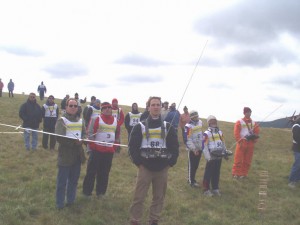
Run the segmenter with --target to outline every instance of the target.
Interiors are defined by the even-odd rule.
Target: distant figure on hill
[[[78,108],[76,116],[77,115],[79,119],[81,117],[82,109],[81,104],[87,103],[86,102],[86,97],[83,99],[79,99],[79,97],[78,93],[75,93],[75,98],[78,104]]]
[[[43,126],[43,131],[47,132],[48,133],[55,133],[55,125],[58,118],[59,113],[59,109],[57,104],[54,101],[54,96],[52,95],[50,95],[47,100],[45,104],[42,106]],[[42,144],[42,145],[44,149],[48,149],[48,142],[49,134],[43,133]],[[54,150],[54,149],[56,142],[56,138],[54,135],[50,135],[50,150]]]
[[[25,129],[24,132],[24,139],[26,150],[29,151],[30,149],[30,137],[32,133],[32,136],[31,147],[33,151],[37,149],[38,139],[38,132],[33,130],[37,130],[42,120],[42,112],[41,107],[37,104],[36,100],[36,96],[35,93],[30,93],[28,99],[25,103],[21,105],[19,112],[19,117],[23,120],[23,124],[22,127],[25,128],[34,129],[32,130]]]
[[[2,97],[2,92],[4,85],[0,77],[0,97]]]
[[[202,126],[202,122],[199,118],[198,112],[194,110],[192,110],[189,115],[190,121],[188,121],[185,125],[183,136],[184,142],[186,145],[188,152],[188,183],[189,183],[191,187],[199,188],[200,186],[195,179],[195,176],[198,168],[202,153],[202,145],[203,135]]]
[[[120,135],[118,136],[119,140],[116,140],[116,143],[121,144],[121,126],[123,125],[125,116],[124,117],[124,113],[122,109],[123,108],[120,108],[118,104],[118,100],[115,98],[113,99],[112,100],[112,104],[111,102],[112,110],[112,115],[117,119],[119,128],[120,128]],[[119,153],[121,149],[121,147],[120,146],[116,146],[116,153]]]
[[[15,86],[13,81],[12,80],[11,78],[7,86],[9,93],[9,97],[14,97],[13,90],[14,92],[14,86]]]
[[[140,118],[142,114],[138,109],[138,105],[137,103],[133,103],[131,112],[128,112],[125,117],[125,127],[127,131],[128,135],[128,140],[133,127],[140,122]]]
[[[62,114],[63,116],[66,110],[66,103],[70,96],[68,95],[70,94],[66,94],[66,95],[62,101],[61,102],[61,109],[62,113],[61,111]]]
[[[289,187],[294,189],[299,181],[300,181],[300,115],[295,118],[293,128],[292,126],[293,144],[292,148],[294,155],[294,162],[291,169],[289,177],[289,181],[288,185]]]
[[[40,100],[43,100],[44,99],[44,95],[47,91],[46,87],[43,82],[43,80],[40,85],[39,85],[37,90],[39,93]]]
[[[234,163],[232,169],[232,174],[233,178],[237,179],[241,179],[247,177],[251,164],[254,150],[254,146],[257,141],[260,129],[258,123],[254,122],[251,117],[252,110],[248,107],[244,107],[243,114],[244,112],[244,117],[236,122],[234,128],[234,135],[236,142],[236,146],[234,158]]]
[[[76,116],[78,108],[77,100],[73,98],[69,98],[66,103],[66,112],[64,116],[58,119],[55,128],[55,133],[63,136],[57,136],[56,139],[59,144],[58,149],[58,170],[56,186],[56,206],[58,209],[62,209],[66,206],[72,206],[75,201],[78,182],[80,175],[81,167],[81,163],[84,163],[86,159],[85,160],[84,150],[82,146],[82,142],[78,139],[85,139],[85,129],[83,125],[82,120]],[[66,198],[66,204],[64,203]],[[66,136],[68,137],[61,137]]]

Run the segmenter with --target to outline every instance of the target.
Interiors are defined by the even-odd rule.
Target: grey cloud
[[[95,82],[93,83],[89,83],[91,84],[86,85],[87,87],[96,88],[106,88],[110,86],[108,85],[103,83],[99,83]]]
[[[269,83],[282,86],[282,85],[285,86],[292,88],[299,89],[300,87],[300,76],[294,75],[296,76],[281,75],[283,76],[272,79]]]
[[[127,64],[139,66],[155,67],[160,66],[168,65],[170,63],[162,61],[153,59],[138,55],[132,54],[134,55],[128,55],[121,58],[115,61],[116,63],[121,64]]]
[[[119,82],[120,81],[124,83],[134,84],[135,83],[155,83],[163,81],[162,77],[157,75],[127,75],[119,78]]]
[[[278,103],[283,103],[287,102],[287,99],[283,97],[279,96],[275,96],[271,95],[267,97],[269,98],[268,99],[271,101]]]
[[[215,89],[226,89],[230,90],[233,88],[229,85],[224,83],[215,83],[208,86]]]
[[[84,65],[80,63],[72,62],[61,62],[63,63],[59,63],[51,65],[43,69],[45,71],[51,74],[53,78],[69,78],[87,75],[88,73],[88,68]]]
[[[44,55],[44,53],[40,51],[35,50],[22,47],[12,46],[2,46],[4,47],[0,47],[0,50],[3,51],[7,52],[7,53],[19,56],[24,56],[35,57],[39,57]]]
[[[288,50],[279,42],[281,35],[286,34],[293,36],[296,40],[300,38],[300,25],[299,27],[300,15],[299,11],[300,5],[300,1],[296,0],[277,1],[265,0],[253,0],[249,1],[242,1],[235,5],[227,9],[199,19],[195,24],[195,30],[201,34],[208,35],[213,38],[213,42],[219,51],[225,46],[234,46],[238,49],[243,50],[234,52],[229,63],[261,67],[271,65],[275,60],[282,64],[286,64],[292,61],[298,60],[295,54]]]

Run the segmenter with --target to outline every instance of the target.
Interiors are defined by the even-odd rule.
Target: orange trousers
[[[236,147],[234,158],[234,163],[232,169],[232,175],[243,176],[248,176],[248,172],[250,168],[252,160],[254,149],[254,143],[253,141],[249,141],[243,140],[237,144]]]

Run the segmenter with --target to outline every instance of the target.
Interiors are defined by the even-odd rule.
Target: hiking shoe
[[[200,185],[196,182],[192,183],[189,185],[194,188],[200,188]]]
[[[231,176],[235,179],[239,179],[239,177],[240,176],[236,175]]]
[[[215,196],[219,196],[220,198],[221,194],[219,190],[220,189],[214,189],[216,190],[212,190],[212,194]]]
[[[296,182],[289,182],[288,185],[290,188],[295,189],[296,187]]]
[[[207,190],[203,192],[204,197],[205,196],[212,197],[213,195],[211,191],[209,190]]]

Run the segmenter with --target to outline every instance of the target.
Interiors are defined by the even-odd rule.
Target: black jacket
[[[37,101],[31,102],[30,100],[26,100],[28,101],[21,105],[19,112],[19,116],[23,121],[23,125],[21,125],[25,128],[28,128],[37,129],[42,120],[42,112],[41,107],[35,102]]]
[[[130,137],[129,142],[129,154],[134,164],[138,166],[141,165],[145,166],[148,169],[152,171],[160,171],[168,166],[172,166],[176,164],[179,153],[179,146],[177,134],[174,128],[167,122],[167,127],[166,146],[169,151],[172,155],[170,159],[162,158],[150,158],[146,159],[141,156],[141,151],[140,149],[143,137],[142,135],[141,124],[139,123],[133,127]],[[162,124],[161,118],[154,120],[149,115],[148,125],[149,123],[149,128],[156,128],[161,127],[161,122]]]
[[[293,136],[293,140],[297,143],[293,143],[293,148],[292,146],[293,151],[295,151],[300,152],[300,126],[299,124],[295,124],[292,129]]]

